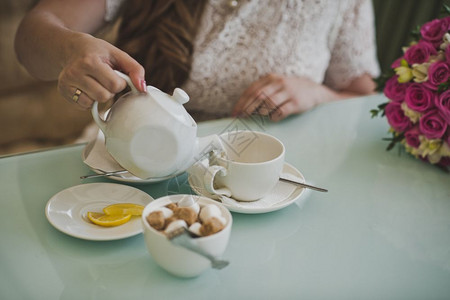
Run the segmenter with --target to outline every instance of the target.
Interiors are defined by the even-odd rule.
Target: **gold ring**
[[[76,103],[77,103],[82,92],[81,90],[77,89],[76,90],[73,96],[72,97],[73,102]]]

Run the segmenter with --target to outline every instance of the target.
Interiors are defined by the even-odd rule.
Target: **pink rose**
[[[450,62],[450,48],[448,45],[445,50],[445,58],[447,62]]]
[[[431,43],[437,47],[441,42],[442,44],[442,39],[445,33],[448,31],[449,27],[449,23],[447,18],[442,18],[444,19],[436,19],[426,23],[421,27],[420,32],[423,39]]]
[[[385,114],[388,121],[388,122],[393,129],[398,132],[403,132],[408,129],[412,127],[412,124],[408,117],[406,116],[401,108],[400,103],[391,101],[386,105],[385,110]]]
[[[417,126],[414,127],[406,131],[405,134],[406,143],[410,146],[416,148],[418,148],[420,144],[420,142],[419,138],[420,132]]]
[[[392,77],[386,82],[386,84],[384,89],[384,93],[387,98],[397,102],[399,101],[403,101],[404,100],[406,88],[411,84],[409,83],[399,83],[398,80],[398,76],[396,75]]]
[[[434,92],[427,88],[423,85],[418,83],[412,83],[406,90],[405,97],[405,101],[410,109],[419,112],[424,112],[431,108],[434,104],[435,95]]]
[[[450,76],[449,71],[450,73],[450,69],[447,63],[442,61],[437,61],[439,62],[432,63],[429,68],[428,71],[428,80],[434,85],[439,85],[446,82]]]
[[[440,94],[440,96],[435,98],[435,104],[438,110],[440,111],[441,115],[447,123],[449,126],[450,124],[450,90],[446,90],[446,91]]]
[[[430,55],[434,55],[438,53],[437,52],[434,46],[430,43],[426,41],[421,40],[416,44],[409,47],[405,53],[405,58],[409,65],[418,64],[420,64],[428,61]]]
[[[428,81],[424,82],[421,84],[428,89],[435,91],[436,91],[440,88],[439,87],[438,85],[435,85]]]
[[[405,57],[401,57],[397,59],[391,64],[390,68],[391,66],[391,69],[394,69],[401,66],[401,62],[404,58]]]
[[[419,128],[422,133],[429,139],[438,139],[442,137],[447,129],[447,125],[444,119],[442,118],[437,109],[432,109],[421,117],[419,121]]]

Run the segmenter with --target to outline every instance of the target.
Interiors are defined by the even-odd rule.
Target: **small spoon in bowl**
[[[176,245],[183,247],[200,255],[210,260],[212,268],[217,269],[221,269],[229,265],[228,261],[218,259],[213,256],[205,251],[197,245],[192,242],[192,239],[199,237],[194,233],[183,227],[171,231],[167,235],[168,239]]]

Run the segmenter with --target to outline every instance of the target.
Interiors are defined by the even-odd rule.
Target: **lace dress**
[[[355,78],[365,73],[375,77],[379,74],[379,68],[376,56],[373,10],[371,0],[342,0],[338,1],[320,0],[286,0],[282,1],[260,0],[239,0],[237,7],[231,7],[228,0],[210,0],[205,8],[194,46],[192,69],[188,79],[182,87],[192,98],[185,106],[191,113],[199,113],[216,118],[228,116],[239,97],[252,82],[269,73],[278,73],[288,75],[306,76],[318,83],[323,83],[336,90],[344,88]],[[123,0],[107,0],[107,12],[105,17],[107,21],[113,19]]]

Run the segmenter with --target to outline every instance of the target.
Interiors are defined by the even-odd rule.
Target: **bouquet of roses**
[[[387,118],[392,135],[387,150],[392,149],[397,143],[401,144],[406,151],[416,157],[441,167],[447,171],[450,167],[450,35],[450,16],[430,21],[419,28],[415,40],[407,47],[403,49],[403,56],[397,59],[391,66],[391,74],[385,77],[385,81],[379,86],[389,101],[378,106],[378,109],[372,110],[372,118],[380,113]]]

